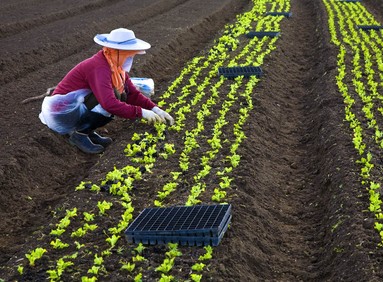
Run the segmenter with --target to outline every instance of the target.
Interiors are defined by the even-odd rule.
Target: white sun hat
[[[114,30],[113,30],[108,34],[98,34],[94,37],[94,41],[99,45],[115,49],[122,50],[147,50],[152,46],[148,43],[135,37],[134,31],[124,28],[119,28]]]

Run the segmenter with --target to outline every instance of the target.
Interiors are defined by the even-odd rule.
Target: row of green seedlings
[[[124,210],[120,220],[115,227],[108,228],[108,232],[103,231],[107,236],[105,241],[109,247],[102,251],[100,256],[94,255],[94,265],[86,272],[95,276],[89,277],[86,276],[82,277],[82,281],[96,281],[99,271],[104,269],[102,265],[103,258],[111,255],[120,236],[119,234],[125,230],[132,219],[134,209],[131,204],[131,199],[128,193],[132,188],[132,180],[142,179],[140,169],[127,166],[120,173],[116,173],[116,170],[108,174],[103,184],[111,182],[110,193],[121,197],[118,202]],[[82,238],[86,243],[86,235],[90,233],[98,228],[97,224],[91,224],[98,217],[106,216],[108,210],[112,209],[113,203],[104,200],[97,203],[97,212],[83,212],[83,226],[71,232],[70,236],[77,252],[69,255],[64,255],[56,261],[55,267],[46,271],[51,281],[57,281],[61,280],[64,270],[71,266],[75,266],[73,260],[77,258],[80,253],[83,257],[85,252],[92,253],[87,250],[80,252],[85,245],[80,242]],[[66,215],[61,219],[51,231],[49,235],[55,238],[50,243],[51,250],[49,252],[62,250],[71,247],[69,243],[64,242],[59,238],[68,230],[70,230],[69,226],[74,218],[77,217],[77,209],[66,210]],[[38,247],[26,255],[30,266],[34,266],[36,260],[41,258],[44,253],[48,252],[47,248]],[[82,182],[75,190],[83,190],[87,185],[91,190],[99,192],[101,189],[98,185]],[[23,275],[24,265],[18,265],[18,272]],[[129,177],[125,176],[130,173]],[[123,184],[119,181],[117,179],[121,180]]]
[[[377,32],[372,31],[368,34],[364,31],[356,30],[356,25],[367,24],[376,24],[376,22],[361,4],[353,5],[340,5],[334,1],[324,1],[326,7],[329,15],[329,25],[332,43],[334,43],[339,49],[337,65],[338,65],[338,74],[336,78],[339,90],[344,98],[346,119],[349,123],[354,135],[353,140],[354,145],[361,158],[356,162],[361,165],[361,169],[360,174],[362,179],[362,183],[368,191],[369,195],[369,209],[376,217],[375,228],[379,233],[383,243],[383,225],[379,221],[383,219],[383,215],[381,206],[382,202],[380,192],[381,185],[378,181],[373,180],[372,173],[375,166],[373,159],[373,146],[368,144],[365,140],[373,139],[379,148],[378,151],[383,148],[383,134],[375,117],[373,108],[383,100],[383,96],[378,93],[378,85],[383,86],[381,73],[378,78],[375,76],[376,70],[383,71],[381,46],[382,47],[382,39]],[[345,82],[348,73],[353,75],[352,82],[354,89],[363,105],[362,110],[368,128],[363,129],[362,122],[359,120],[355,109],[357,105],[349,90],[350,85]],[[349,53],[353,54],[352,61],[353,70],[346,72],[346,58]],[[363,76],[367,74],[367,83],[364,82]],[[336,26],[335,19],[338,18],[338,29]],[[367,133],[372,131],[373,137]],[[377,109],[382,113],[381,106]]]
[[[102,181],[100,186],[93,184],[90,189],[99,192],[103,189],[116,196],[120,196],[120,199],[127,204],[123,204],[124,212],[121,217],[121,219],[115,227],[109,227],[108,232],[104,232],[108,238],[104,239],[109,243],[109,247],[106,249],[101,251],[101,256],[106,258],[112,255],[112,250],[116,247],[117,243],[133,218],[133,213],[134,209],[132,206],[131,198],[128,193],[133,189],[133,184],[134,182],[142,179],[142,174],[149,170],[150,165],[139,167],[134,167],[129,165],[121,169],[113,168],[115,169],[107,174],[105,180]],[[120,259],[121,270],[131,272],[131,267],[136,268],[136,264],[147,260],[142,256],[144,247],[141,245],[134,249],[131,263]],[[97,281],[99,266],[95,265],[87,272],[94,275],[91,277],[82,277],[83,281]],[[140,272],[131,278],[136,282],[142,281],[142,273]],[[83,189],[83,186],[90,185],[89,183],[82,183],[78,189]]]
[[[219,137],[222,133],[222,127],[227,124],[225,117],[230,108],[238,98],[236,94],[242,82],[242,78],[237,78],[230,86],[230,91],[227,97],[229,99],[223,102],[219,111],[220,116],[217,119],[214,126],[213,136],[207,141],[210,145],[212,149],[206,152],[201,158],[201,171],[194,177],[196,184],[192,189],[192,194],[187,202],[187,205],[193,205],[200,202],[196,199],[201,191],[204,189],[203,185],[198,184],[199,180],[205,177],[209,174],[211,168],[209,164],[210,160],[214,159],[222,145],[222,141]],[[204,123],[205,118],[212,114],[211,108],[216,105],[218,98],[220,98],[219,90],[227,79],[221,77],[217,82],[210,87],[210,91],[211,95],[202,106],[200,110],[196,113],[197,120],[197,124],[194,129],[185,132],[184,143],[184,148],[180,155],[180,159],[179,164],[180,170],[172,172],[174,181],[176,181],[182,173],[189,169],[190,159],[189,155],[194,149],[199,148],[197,137],[205,130]],[[265,38],[259,40],[254,37],[243,49],[237,56],[228,63],[228,67],[237,65],[239,60],[245,56],[245,66],[249,60],[253,62],[256,60],[258,66],[262,63],[264,58],[273,48],[276,38],[271,39]],[[171,193],[176,190],[177,182],[171,182],[164,185],[163,190],[158,192],[158,198],[154,204],[158,206],[163,206],[163,200]],[[207,94],[207,86],[203,81],[200,85],[203,90],[202,92],[198,91],[191,103],[197,98]],[[236,166],[240,157],[232,150],[233,155],[227,158]],[[222,192],[218,190],[214,199],[222,198]],[[275,23],[280,22],[269,17]],[[233,145],[234,148],[240,146],[237,141],[237,145]],[[184,107],[190,108],[190,103]],[[213,75],[217,72],[213,71]]]

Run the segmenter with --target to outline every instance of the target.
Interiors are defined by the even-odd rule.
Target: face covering
[[[119,50],[106,47],[103,47],[103,52],[108,63],[111,69],[112,75],[112,79],[113,87],[120,93],[124,92],[125,76],[125,72],[126,72],[123,68],[124,63],[130,58],[131,62],[129,64],[129,70],[130,70],[132,63],[134,55],[139,54],[145,54],[145,51],[141,50]]]
[[[133,60],[133,55],[132,57],[128,57],[125,61],[122,66],[122,69],[127,72],[130,72],[132,66]]]

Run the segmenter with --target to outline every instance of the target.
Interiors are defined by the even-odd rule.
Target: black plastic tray
[[[158,244],[172,242],[176,242],[185,245],[218,245],[227,229],[231,219],[231,205],[197,205],[199,206],[183,207],[155,208],[148,208],[143,210],[139,215],[128,227],[125,232],[126,237],[128,242],[136,243],[141,242],[145,244]]]
[[[280,32],[274,31],[251,31],[246,34],[246,37],[250,38],[259,37],[257,38],[268,37],[276,37],[280,35]]]
[[[266,12],[265,15],[278,16],[284,16],[288,18],[292,17],[292,12],[278,12],[268,11],[270,12]]]
[[[263,73],[261,68],[260,67],[250,66],[245,66],[243,67],[220,67],[218,70],[218,74],[228,78],[234,78],[238,76],[242,76],[247,77],[254,76],[260,77]]]
[[[127,241],[134,244],[141,243],[148,245],[152,245],[172,243],[177,243],[183,246],[203,246],[207,245],[218,246],[227,230],[228,226],[231,221],[232,215],[230,215],[226,220],[220,233],[215,236],[204,236],[200,234],[196,234],[194,235],[190,234],[184,235],[142,235],[138,234],[132,235],[126,234]]]
[[[367,30],[365,31],[370,30],[378,30],[383,29],[383,26],[375,25],[357,25],[357,26],[358,29]]]

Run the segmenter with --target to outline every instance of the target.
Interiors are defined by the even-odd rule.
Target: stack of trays
[[[222,75],[228,78],[234,78],[238,76],[242,76],[247,77],[254,76],[260,77],[262,74],[262,70],[260,67],[250,66],[246,66],[242,67],[219,67],[218,72],[219,75]]]
[[[357,28],[360,29],[368,31],[369,30],[378,30],[383,29],[383,26],[375,25],[357,25]]]
[[[139,215],[128,227],[125,232],[126,239],[130,243],[141,243],[150,245],[171,243],[179,243],[180,245],[199,246],[208,245],[217,246],[220,242],[227,229],[232,217],[231,212],[231,205],[202,205],[186,207],[185,206],[164,208],[145,208]]]
[[[283,16],[288,17],[288,18],[292,16],[292,12],[279,12],[269,11],[271,12],[266,12],[266,15],[277,16]]]

